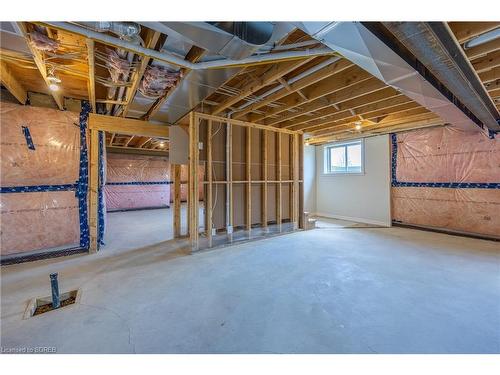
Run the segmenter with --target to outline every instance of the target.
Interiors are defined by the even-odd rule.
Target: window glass
[[[327,174],[363,173],[363,141],[355,141],[347,143],[329,146],[325,147],[325,159],[324,172]]]

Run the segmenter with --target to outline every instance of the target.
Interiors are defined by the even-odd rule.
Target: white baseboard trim
[[[314,214],[316,216],[320,216],[328,218],[344,220],[369,224],[387,227],[391,227],[393,225],[390,221],[388,222],[369,219],[356,217],[344,216],[340,215],[336,215],[328,213],[321,212],[317,212]],[[312,213],[311,216],[313,216],[313,215]]]

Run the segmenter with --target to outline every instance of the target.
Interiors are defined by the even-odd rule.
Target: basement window
[[[358,140],[349,142],[341,143],[325,146],[324,151],[324,174],[332,175],[339,174],[364,174],[364,145],[363,140]]]

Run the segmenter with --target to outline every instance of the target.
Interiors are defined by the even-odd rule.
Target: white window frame
[[[323,151],[324,158],[323,159],[323,176],[347,176],[365,175],[365,145],[364,140],[362,137],[361,139],[351,140],[351,141],[331,143],[324,146]],[[361,148],[361,172],[339,171],[329,171],[330,161],[330,148],[344,147],[346,154],[347,152],[347,146],[354,144],[360,144]],[[347,154],[346,155],[346,163],[347,161]]]

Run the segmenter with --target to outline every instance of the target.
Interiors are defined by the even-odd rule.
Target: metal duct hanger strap
[[[35,147],[29,130],[28,126],[22,126],[22,131],[25,137],[27,145],[30,150],[35,150]]]

